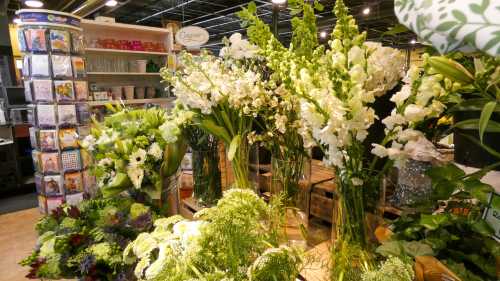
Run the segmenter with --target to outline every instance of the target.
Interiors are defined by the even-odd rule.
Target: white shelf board
[[[155,73],[151,73],[145,72],[147,73],[129,72],[87,72],[87,75],[94,76],[100,75],[101,76],[160,76],[160,73],[156,72]]]
[[[99,21],[83,19],[82,22],[82,26],[84,30],[87,28],[93,28],[98,29],[102,31],[111,29],[125,31],[134,31],[152,34],[163,35],[171,33],[168,29],[164,28],[151,27],[147,26],[135,25],[119,23],[115,23],[99,22]]]
[[[177,98],[173,97],[169,97],[171,98],[163,98],[143,99],[123,100],[115,100],[95,101],[90,101],[88,102],[90,106],[103,106],[107,104],[137,104],[143,104],[152,103],[163,104],[172,102]]]
[[[164,56],[168,56],[168,52],[160,52],[140,51],[124,50],[114,49],[94,48],[85,48],[86,52],[91,53],[107,53],[126,54],[136,54],[153,55]]]

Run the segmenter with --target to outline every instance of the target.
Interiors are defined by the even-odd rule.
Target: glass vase
[[[306,236],[308,225],[308,221],[310,190],[310,177],[311,171],[310,158],[301,156],[297,156],[293,160],[285,159],[281,159],[277,157],[272,157],[271,162],[271,194],[274,196],[280,196],[279,199],[283,200],[285,208],[284,226],[283,229],[288,241],[292,245],[302,247],[305,249],[307,245]]]
[[[284,200],[285,206],[298,208],[307,213],[309,197],[308,195],[310,192],[310,177],[311,171],[310,158],[302,156],[299,156],[292,160],[285,159],[281,159],[277,157],[272,157],[271,162],[271,172],[272,176],[271,181],[271,194],[276,195],[281,194]]]
[[[200,204],[207,206],[215,204],[222,196],[221,177],[221,172],[219,168],[219,161],[218,146],[216,145],[209,150],[192,150],[192,160],[193,182],[193,196],[197,199]]]
[[[432,183],[430,178],[424,173],[433,166],[430,162],[417,161],[412,159],[408,159],[403,167],[398,169],[398,181],[393,195],[389,202],[396,207],[401,207],[417,203],[430,198],[432,194]]]
[[[250,146],[248,143],[246,135],[240,139],[242,139],[239,146],[236,148],[233,159],[231,161],[231,167],[234,179],[233,188],[248,189],[252,188],[249,178],[249,158]],[[229,150],[229,145],[227,144],[226,150]]]
[[[346,170],[338,170],[336,179],[338,195],[337,196],[337,206],[336,211],[334,238],[338,241],[346,242],[355,245],[364,249],[367,245],[367,229],[365,220],[366,216],[364,206],[364,201],[363,186],[353,185],[352,178]]]

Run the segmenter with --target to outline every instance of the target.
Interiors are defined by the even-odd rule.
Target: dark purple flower
[[[68,216],[74,219],[75,219],[79,218],[80,214],[80,210],[76,207],[75,206],[71,206],[67,211]]]
[[[31,269],[30,270],[28,274],[27,273],[26,278],[31,279],[39,279],[37,275],[40,267],[44,264],[45,264],[45,259],[43,258],[37,258],[35,261],[30,264]]]
[[[92,255],[87,255],[83,260],[80,265],[80,271],[81,271],[83,275],[90,275],[95,271],[96,261],[95,257]]]
[[[74,247],[76,247],[82,244],[86,239],[86,237],[85,236],[78,233],[71,235],[69,239],[70,244]]]

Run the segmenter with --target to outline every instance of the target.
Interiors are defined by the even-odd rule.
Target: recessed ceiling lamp
[[[40,8],[44,6],[42,5],[44,5],[42,1],[36,0],[26,0],[28,1],[24,1],[24,4],[29,7],[36,8]]]
[[[107,1],[106,1],[105,5],[109,7],[114,7],[119,3],[115,0],[109,0]]]
[[[363,9],[362,13],[365,15],[369,15],[371,11],[372,10],[368,7],[367,7]]]
[[[286,0],[272,0],[272,3],[275,4],[279,5],[284,4],[288,1]]]
[[[410,44],[414,45],[418,42],[414,39],[412,39],[410,42]]]
[[[326,38],[327,36],[327,32],[325,31],[321,31],[320,34],[321,39],[322,38]]]
[[[13,19],[13,23],[18,25],[18,24],[22,23],[21,19],[17,17]]]

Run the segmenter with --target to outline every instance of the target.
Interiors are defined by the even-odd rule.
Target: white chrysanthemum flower
[[[129,160],[130,166],[138,166],[144,164],[144,163],[146,160],[147,152],[143,149],[138,149],[129,156]]]
[[[157,142],[154,142],[150,147],[147,153],[152,156],[156,160],[161,160],[163,155],[163,152],[160,146]]]

